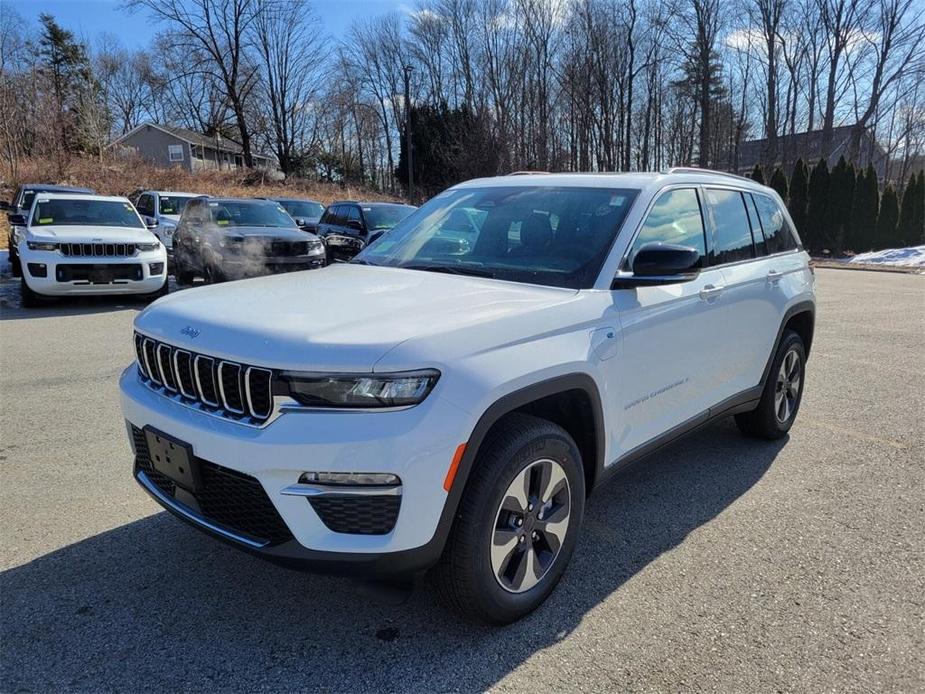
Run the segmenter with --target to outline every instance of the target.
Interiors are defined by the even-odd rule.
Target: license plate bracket
[[[201,487],[201,476],[198,462],[194,456],[190,445],[150,427],[145,427],[144,432],[148,446],[149,458],[154,469],[168,477],[179,486],[191,492],[195,492]]]
[[[114,276],[112,269],[104,265],[94,265],[92,269],[89,273],[89,280],[91,284],[110,284],[113,282]]]

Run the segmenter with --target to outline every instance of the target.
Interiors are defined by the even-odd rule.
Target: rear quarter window
[[[798,245],[783,212],[776,201],[764,194],[754,194],[753,196],[764,236],[767,244],[769,254],[780,253],[798,249]]]

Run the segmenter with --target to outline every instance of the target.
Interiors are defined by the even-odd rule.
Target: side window
[[[705,240],[703,220],[696,190],[691,188],[670,190],[660,195],[653,206],[640,231],[633,245],[629,258],[630,268],[633,259],[640,248],[647,243],[662,243],[686,246],[697,249],[701,255],[701,267],[705,253]]]
[[[145,194],[139,197],[136,207],[137,210],[141,215],[154,216],[154,212],[153,197],[149,194]]]
[[[712,253],[713,263],[719,265],[754,258],[755,254],[749,221],[742,195],[739,191],[707,188],[706,193],[707,202],[713,223],[713,246]]]
[[[753,242],[758,256],[764,256],[768,254],[767,247],[762,231],[758,214],[752,194],[746,193],[744,197],[751,227]]]
[[[333,223],[334,210],[334,206],[328,206],[324,211],[319,221],[320,224],[326,224]]]
[[[354,221],[362,224],[362,219],[360,211],[358,207],[353,205],[347,206],[345,223],[347,221]]]
[[[797,245],[783,214],[775,201],[767,196],[755,193],[754,198],[761,224],[767,244],[769,254],[779,253],[797,249]]]

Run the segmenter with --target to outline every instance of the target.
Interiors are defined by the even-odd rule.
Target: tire
[[[735,420],[738,427],[743,433],[750,436],[772,440],[781,438],[786,435],[795,420],[802,398],[805,382],[805,366],[806,362],[805,349],[802,339],[796,332],[787,329],[783,336],[774,358],[759,404],[754,410],[736,415]]]
[[[169,279],[165,277],[164,282],[160,289],[140,296],[143,301],[150,302],[169,294]]]
[[[188,268],[185,263],[181,260],[179,255],[176,255],[174,262],[174,273],[177,283],[183,285],[189,285],[193,284],[194,278],[194,272]]]
[[[20,303],[22,308],[37,308],[42,306],[46,303],[43,299],[43,297],[29,288],[24,277],[21,277],[21,296]]]
[[[550,595],[561,577],[574,549],[582,520],[585,497],[585,482],[581,457],[575,442],[565,430],[549,421],[515,412],[493,428],[479,450],[444,551],[434,571],[437,587],[447,606],[470,619],[496,625],[511,623],[533,611]],[[523,489],[527,480],[532,481],[530,493],[520,495],[528,504],[526,510],[511,489]],[[538,492],[552,478],[552,483],[546,486],[547,505],[538,503],[544,495]],[[498,544],[498,540],[511,543],[509,547]],[[529,567],[524,559],[533,560]]]
[[[10,254],[11,275],[15,278],[22,277],[22,267],[21,262],[18,255],[14,255]]]
[[[224,274],[218,266],[210,262],[206,262],[204,265],[204,279],[207,284],[212,284],[224,282],[225,280]]]

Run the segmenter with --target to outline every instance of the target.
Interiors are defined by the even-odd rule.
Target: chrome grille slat
[[[173,354],[173,359],[174,371],[176,375],[176,381],[179,392],[185,397],[192,400],[196,400],[197,396],[195,390],[195,380],[193,376],[192,365],[192,354],[186,350],[176,349]],[[188,376],[191,388],[187,390],[184,385],[187,374]]]
[[[210,383],[212,387],[212,392],[216,393],[214,373],[214,359],[197,354],[194,360],[194,377],[199,397],[202,402],[212,407],[219,407],[219,403],[217,399],[213,401],[206,396],[202,386],[203,371],[206,369],[200,369],[200,363],[209,362],[206,376],[210,379]]]
[[[258,419],[265,419],[271,414],[272,408],[272,392],[271,388],[272,378],[272,371],[256,367],[248,367],[245,372],[244,379],[246,404],[252,416]],[[261,401],[261,395],[256,394],[257,388],[256,382],[252,390],[252,379],[266,379],[266,394],[267,396],[265,406]],[[255,399],[259,401],[255,407]]]
[[[162,385],[157,375],[158,371],[156,361],[156,344],[154,340],[150,338],[145,338],[143,344],[146,371],[149,379],[158,385]]]
[[[215,358],[175,347],[136,332],[133,337],[140,378],[150,387],[169,397],[215,415],[254,426],[270,421],[274,411],[273,384],[273,370]]]
[[[145,360],[143,346],[143,339],[140,334],[136,333],[134,337],[134,341],[137,363],[138,361],[138,367],[143,376],[148,377],[148,374],[145,367]]]
[[[176,383],[176,377],[173,371],[172,348],[168,345],[164,343],[159,343],[156,350],[157,361],[162,383],[166,389],[172,392],[177,392]]]
[[[239,364],[232,362],[220,361],[218,367],[218,381],[222,404],[227,411],[237,414],[244,414],[243,406],[244,402],[240,387],[240,382],[241,368]],[[232,375],[230,378],[233,382],[226,392],[225,383],[225,369],[230,369]],[[240,407],[235,403],[241,403]]]

